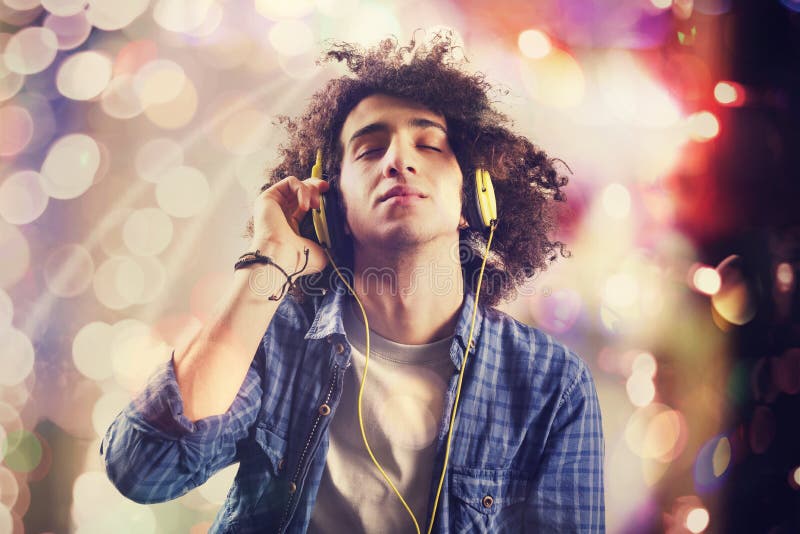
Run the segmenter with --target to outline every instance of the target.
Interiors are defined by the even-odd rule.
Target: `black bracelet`
[[[283,297],[287,290],[287,288],[291,289],[295,284],[293,278],[304,271],[307,267],[309,254],[309,248],[304,248],[305,262],[301,269],[290,274],[285,271],[282,267],[273,261],[270,257],[262,255],[258,249],[253,252],[248,252],[239,257],[238,261],[234,264],[234,271],[254,264],[259,264],[272,265],[278,269],[287,279],[283,285],[280,294],[276,296],[274,295],[269,297],[269,300],[277,301]]]

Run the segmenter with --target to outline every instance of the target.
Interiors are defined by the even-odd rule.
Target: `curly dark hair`
[[[495,307],[500,301],[514,296],[519,286],[557,258],[557,251],[568,257],[564,243],[549,238],[556,225],[554,201],[565,201],[561,188],[569,181],[555,170],[554,163],[562,161],[550,158],[526,138],[511,131],[509,118],[492,108],[491,94],[498,92],[481,73],[469,73],[464,70],[465,60],[450,33],[438,33],[423,44],[412,38],[408,46],[401,46],[395,38],[386,39],[373,48],[366,49],[349,43],[332,42],[318,63],[342,61],[351,74],[331,80],[315,94],[305,112],[297,118],[280,117],[279,121],[288,131],[288,142],[279,148],[280,160],[268,175],[264,190],[287,176],[307,172],[313,164],[316,151],[320,147],[325,155],[324,169],[331,182],[337,181],[343,155],[340,132],[348,115],[361,100],[373,94],[383,94],[417,102],[447,119],[449,141],[464,176],[471,170],[480,167],[487,169],[492,177],[497,202],[498,222],[481,286],[480,303]],[[465,285],[475,292],[488,232],[467,227],[460,231],[460,252]],[[299,282],[292,289],[293,296],[302,301],[307,287],[330,287],[331,265],[323,273],[302,278],[316,277],[313,284]],[[468,181],[464,180],[462,207],[466,198]],[[342,263],[353,265],[351,256]]]

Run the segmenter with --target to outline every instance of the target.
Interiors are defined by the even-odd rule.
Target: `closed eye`
[[[433,150],[437,152],[442,152],[442,150],[434,146],[428,145],[416,145],[419,147],[417,148],[421,148]]]
[[[377,153],[383,150],[383,148],[373,148],[365,150],[358,155],[355,159],[356,160],[362,159],[363,157]]]

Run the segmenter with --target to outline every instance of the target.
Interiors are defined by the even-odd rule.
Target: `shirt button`
[[[491,495],[487,495],[482,499],[482,503],[484,507],[488,509],[492,507],[494,501],[492,496]]]
[[[345,349],[343,344],[341,343],[336,343],[335,348],[335,350],[337,354],[341,354],[343,353]]]
[[[296,491],[297,487],[295,483],[294,482],[290,482],[289,485],[289,492],[290,494],[294,494]]]
[[[326,340],[330,345],[333,341],[333,335],[329,335],[326,338]]]
[[[319,414],[323,416],[327,416],[331,413],[331,409],[328,404],[324,403],[319,407]]]

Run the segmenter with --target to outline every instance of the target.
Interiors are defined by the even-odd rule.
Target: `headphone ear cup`
[[[341,194],[339,189],[337,180],[329,180],[330,186],[328,192],[324,194],[326,200],[325,205],[326,213],[327,229],[331,252],[336,260],[340,261],[343,257],[343,249],[345,241],[345,234],[344,230],[345,218],[345,214],[341,204]]]
[[[482,231],[487,230],[490,226],[492,220],[497,220],[497,215],[496,200],[493,186],[490,175],[485,169],[477,168],[474,173],[470,173],[471,181],[466,186],[467,198],[464,213],[465,217],[471,228]]]

